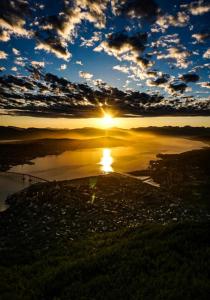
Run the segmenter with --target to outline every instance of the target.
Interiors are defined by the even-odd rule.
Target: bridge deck
[[[2,172],[0,173],[8,174],[19,175],[17,176],[28,177],[30,179],[35,180],[41,182],[39,181],[49,182],[48,180],[40,177],[31,175],[26,173],[22,173],[9,171],[4,171],[6,172]]]

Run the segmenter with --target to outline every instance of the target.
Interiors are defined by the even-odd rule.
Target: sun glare
[[[101,120],[101,126],[104,128],[110,128],[116,125],[116,121],[112,116],[112,115],[108,113],[104,113],[104,115]]]
[[[102,171],[106,173],[108,173],[113,172],[112,163],[113,163],[113,159],[111,155],[111,150],[107,148],[106,148],[104,149],[103,150],[103,155],[100,162],[101,168]]]

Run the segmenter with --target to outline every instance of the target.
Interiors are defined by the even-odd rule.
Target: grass
[[[0,271],[0,287],[1,300],[28,300],[43,299],[56,300],[60,299],[77,300],[113,300],[117,299],[126,300],[149,300],[153,299],[158,300],[192,299],[207,300],[210,293],[210,256],[209,223],[199,223],[195,224],[188,223],[173,225],[145,225],[135,229],[127,229],[112,233],[91,234],[85,239],[72,242],[64,240],[49,249],[47,254],[25,264],[11,257],[11,265],[3,266],[3,256]]]

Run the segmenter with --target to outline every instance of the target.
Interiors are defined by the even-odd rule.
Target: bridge
[[[138,180],[145,183],[155,187],[158,187],[159,189],[160,185],[158,183],[154,182],[150,176],[142,176],[146,178],[141,178],[141,176],[139,177],[128,173],[118,172],[118,171],[113,173],[118,174],[122,176],[131,178],[137,180]]]
[[[32,183],[33,182],[37,182],[35,183],[42,182],[50,182],[49,180],[36,176],[31,175],[26,173],[22,173],[9,171],[0,171],[0,173],[3,173],[4,175],[9,174],[11,174],[15,176],[20,176],[22,181],[25,182],[28,180],[28,182]],[[133,179],[138,180],[147,184],[151,185],[155,187],[159,187],[160,185],[152,180],[151,177],[147,176],[144,178],[139,177],[128,173],[124,173],[119,171],[115,171],[114,173],[125,177],[129,177]]]
[[[28,182],[49,182],[49,181],[43,178],[36,176],[34,176],[29,174],[16,172],[8,171],[2,172],[4,171],[0,172],[1,173],[5,174],[3,175],[11,174],[15,176],[20,176],[22,180],[23,181],[27,181],[28,179]]]

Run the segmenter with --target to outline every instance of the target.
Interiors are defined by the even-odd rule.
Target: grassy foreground
[[[73,241],[62,241],[49,249],[48,253],[24,264],[13,259],[6,262],[1,256],[0,279],[0,290],[1,300],[9,299],[13,300],[36,299],[62,299],[75,300],[93,299],[102,300],[129,299],[136,300],[140,299],[149,300],[154,299],[159,300],[186,299],[209,299],[210,289],[210,242],[209,235],[210,223],[185,223],[183,224],[159,225],[155,224],[143,225],[134,229],[128,229],[110,233],[91,234],[84,239]]]

